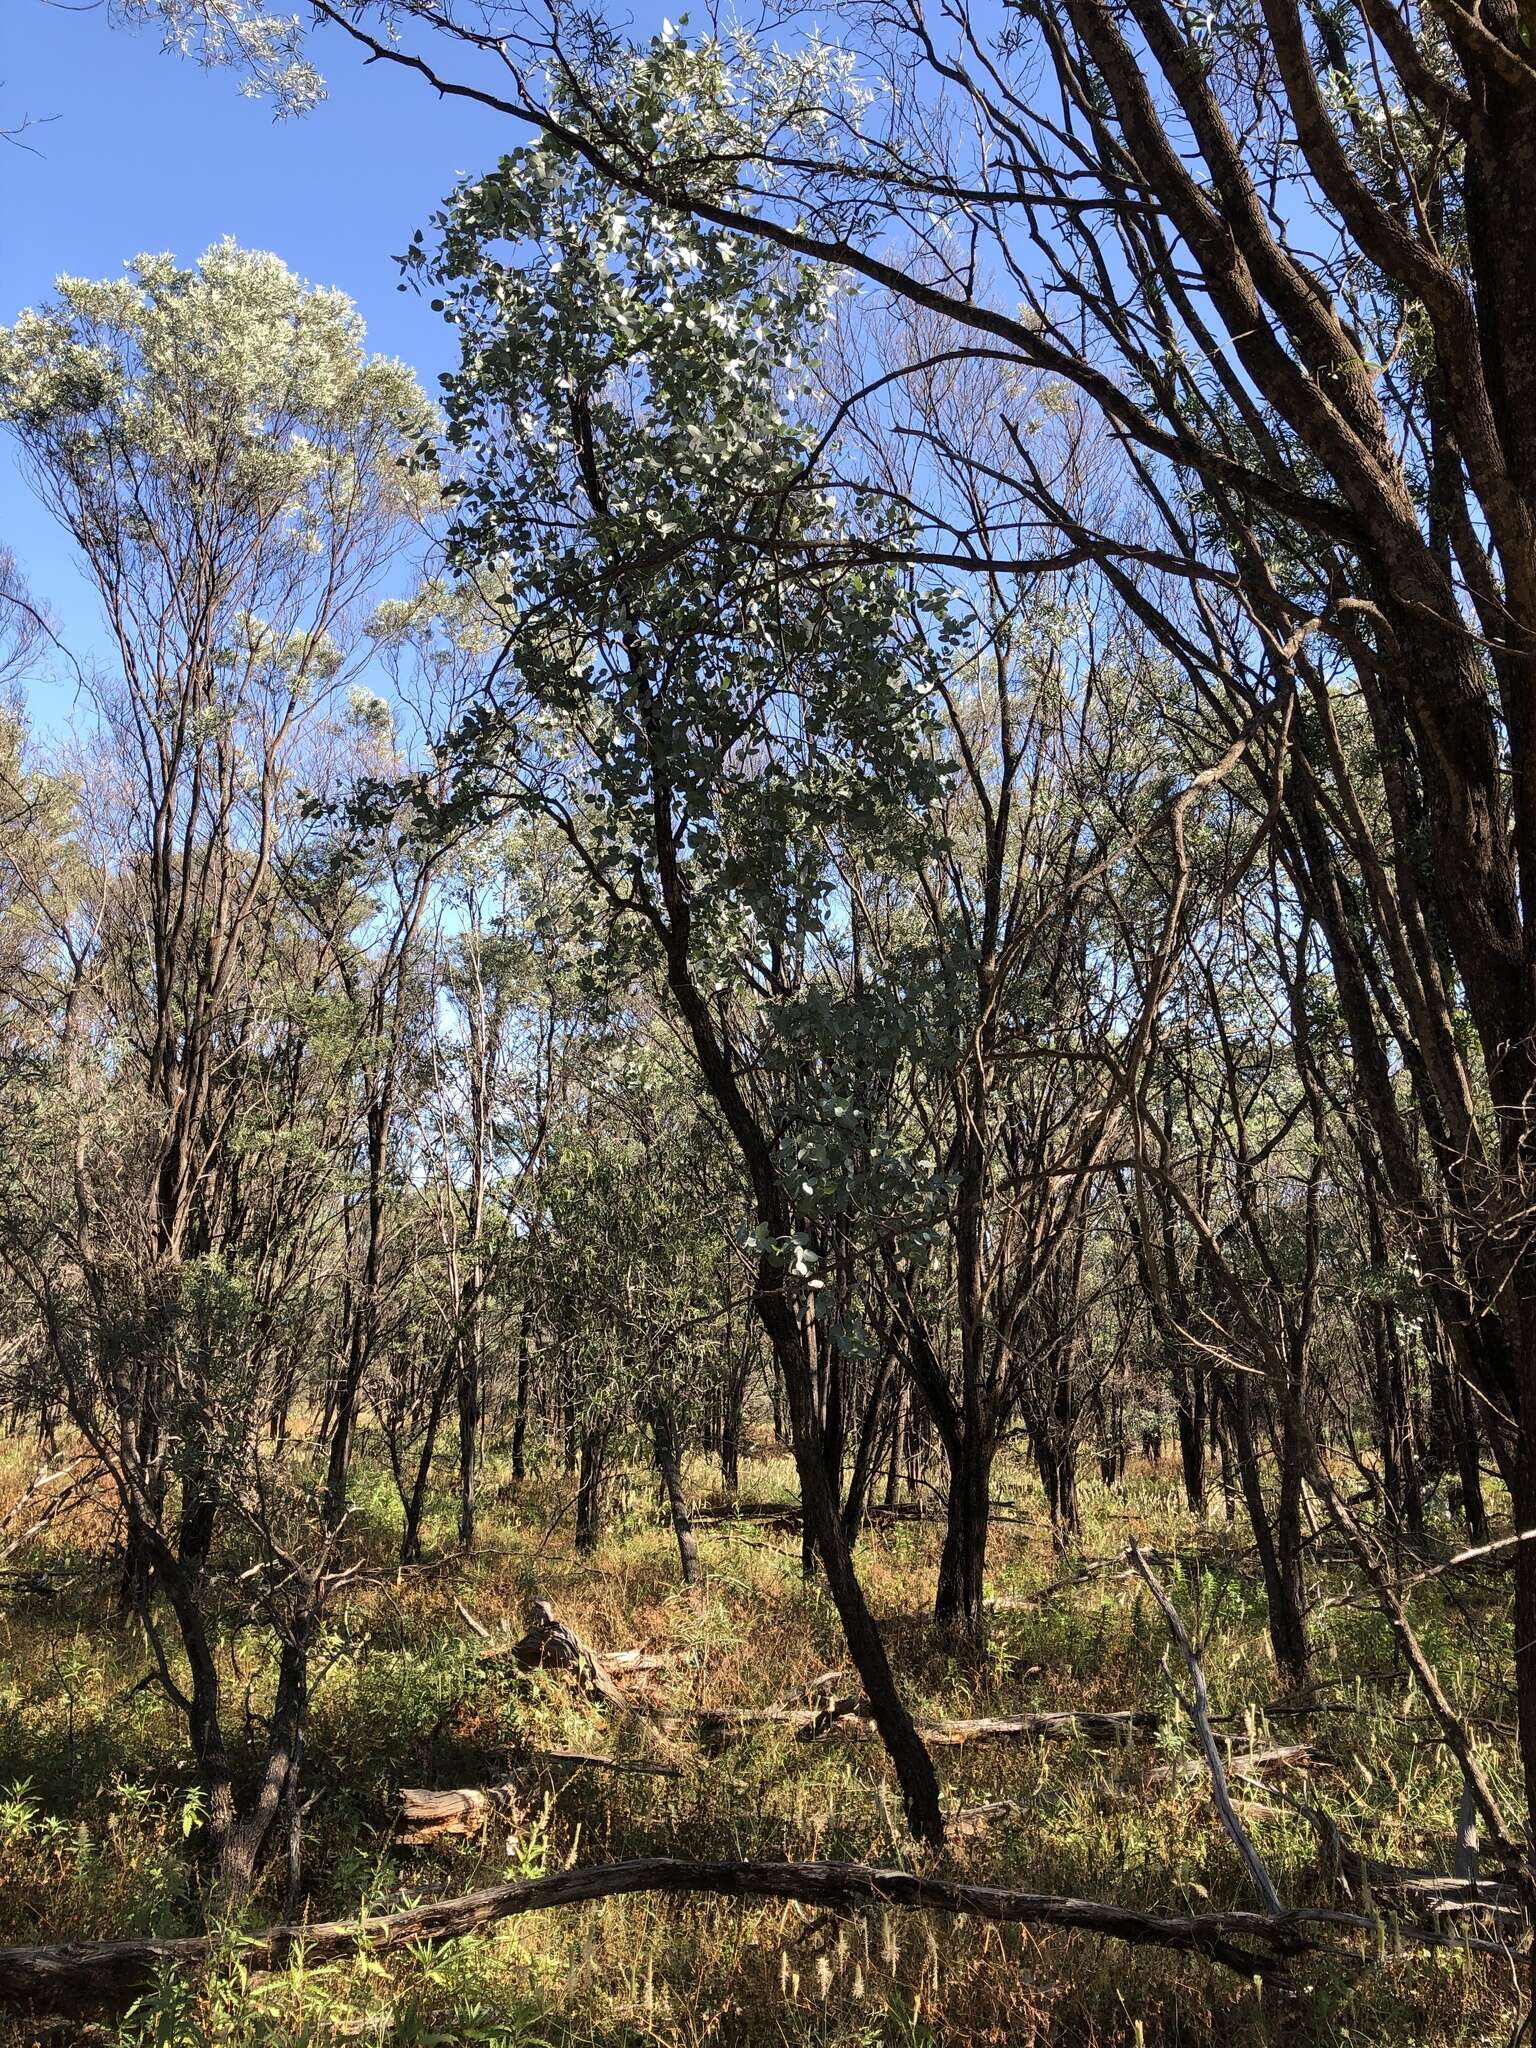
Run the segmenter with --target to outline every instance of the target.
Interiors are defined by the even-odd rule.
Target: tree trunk
[[[400,1555],[402,1565],[419,1562],[421,1554],[421,1537],[433,1458],[447,1391],[448,1371],[440,1367],[432,1395],[424,1435],[411,1492],[405,1504],[405,1516]]]
[[[1264,1497],[1260,1465],[1251,1422],[1251,1398],[1245,1382],[1235,1389],[1223,1383],[1221,1393],[1233,1446],[1233,1461],[1257,1547],[1267,1596],[1269,1633],[1276,1664],[1289,1685],[1300,1690],[1309,1676],[1310,1649],[1306,1624],[1302,1567],[1301,1483],[1303,1475],[1303,1447],[1282,1421],[1280,1492],[1273,1518]]]
[[[945,1838],[935,1769],[898,1691],[885,1648],[856,1575],[835,1499],[827,1480],[825,1448],[820,1439],[812,1362],[804,1355],[805,1335],[784,1296],[781,1273],[765,1259],[759,1267],[756,1301],[780,1365],[806,1526],[820,1557],[830,1593],[841,1620],[849,1652],[901,1786],[909,1825],[917,1838],[939,1846]]]
[[[458,1412],[459,1488],[459,1545],[466,1554],[473,1550],[476,1532],[477,1486],[482,1389],[479,1333],[478,1328],[463,1336],[457,1346],[457,1366],[456,1387]]]
[[[602,1532],[602,1489],[604,1456],[606,1437],[604,1432],[587,1430],[580,1433],[575,1538],[577,1551],[587,1555],[595,1549]]]
[[[1176,1358],[1170,1367],[1175,1400],[1182,1475],[1189,1511],[1202,1521],[1206,1511],[1205,1455],[1206,1419],[1206,1379],[1202,1370],[1191,1372]]]
[[[892,1423],[883,1499],[885,1508],[894,1508],[898,1502],[909,1410],[910,1388],[904,1370],[899,1379]]]
[[[740,1490],[740,1456],[744,1383],[733,1376],[724,1394],[720,1441],[720,1465],[722,1490],[727,1499],[734,1499]]]
[[[692,1588],[698,1584],[701,1576],[700,1561],[684,1488],[675,1413],[669,1405],[658,1403],[651,1410],[651,1427],[658,1469],[665,1489],[679,1553],[682,1580],[685,1587]]]
[[[1444,1325],[1436,1320],[1431,1383],[1430,1437],[1441,1458],[1449,1455],[1456,1468],[1460,1508],[1469,1544],[1478,1545],[1488,1541],[1489,1528],[1482,1486],[1480,1451],[1480,1437],[1475,1399],[1470,1396],[1461,1372],[1456,1347]]]
[[[935,1624],[972,1655],[980,1654],[985,1645],[984,1581],[990,1517],[990,1481],[993,1447],[980,1426],[968,1430],[951,1452],[945,1541],[941,1555],[934,1611]]]
[[[561,1372],[561,1414],[564,1470],[568,1476],[575,1473],[578,1466],[579,1450],[575,1390],[575,1378],[573,1364],[568,1356],[562,1359]]]
[[[1407,1361],[1395,1312],[1388,1306],[1374,1304],[1370,1312],[1370,1341],[1375,1369],[1375,1389],[1383,1467],[1383,1482],[1388,1518],[1396,1531],[1416,1540],[1424,1531],[1422,1494],[1419,1480],[1411,1390]]]
[[[526,1477],[526,1446],[531,1387],[531,1351],[533,1339],[531,1305],[525,1301],[520,1319],[519,1340],[515,1392],[515,1407],[512,1443],[512,1477],[515,1485],[521,1486]]]

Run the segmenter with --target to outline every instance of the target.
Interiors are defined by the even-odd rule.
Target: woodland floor
[[[488,1473],[481,1554],[381,1579],[355,1595],[327,1652],[309,1734],[304,1864],[310,1917],[340,1917],[588,1862],[645,1854],[918,1863],[877,1744],[760,1734],[711,1757],[668,1710],[780,1702],[844,1657],[829,1602],[801,1580],[798,1536],[760,1524],[700,1530],[708,1587],[692,1602],[679,1590],[674,1539],[637,1479],[593,1559],[574,1554],[563,1474],[532,1481],[518,1497]],[[452,1944],[259,1977],[230,1957],[196,1986],[174,1984],[113,2025],[0,2023],[0,2044],[66,2039],[174,2044],[472,2043],[579,2048],[1000,2043],[1479,2043],[1508,2040],[1514,2013],[1511,1962],[1454,1948],[1397,1955],[1386,1937],[1357,1969],[1304,1969],[1285,1992],[1251,1986],[1211,1964],[1084,1935],[1040,1935],[894,1910],[834,1919],[797,1906],[641,1897],[528,1915]],[[1318,1683],[1307,1714],[1279,1698],[1244,1524],[1187,1516],[1172,1459],[1105,1490],[1084,1478],[1084,1531],[1075,1560],[1053,1554],[1035,1486],[1020,1469],[997,1478],[1019,1515],[994,1531],[990,1590],[1021,1605],[996,1612],[986,1666],[968,1669],[938,1650],[923,1611],[932,1593],[939,1531],[933,1523],[884,1526],[861,1539],[862,1574],[911,1700],[928,1716],[1154,1706],[1171,1717],[1155,1741],[1104,1749],[1071,1738],[944,1750],[938,1760],[948,1806],[1015,1799],[1025,1813],[951,1846],[937,1868],[983,1881],[1189,1912],[1254,1903],[1203,1773],[1174,1780],[1160,1766],[1196,1751],[1161,1669],[1167,1633],[1145,1590],[1115,1568],[1055,1593],[1042,1590],[1137,1539],[1179,1559],[1161,1574],[1204,1653],[1214,1710],[1234,1735],[1321,1745],[1328,1761],[1269,1781],[1325,1805],[1353,1844],[1391,1862],[1449,1870],[1458,1779],[1377,1615],[1321,1553],[1314,1568]],[[151,1686],[142,1636],[115,1618],[104,1531],[76,1519],[27,1561],[49,1584],[0,1583],[0,1945],[185,1930],[201,1924],[193,1848],[196,1814],[182,1728]],[[1514,1769],[1507,1582],[1494,1570],[1439,1580],[1415,1595],[1412,1614],[1443,1681],[1476,1725],[1502,1783]],[[686,1648],[695,1658],[632,1688],[645,1710],[615,1713],[581,1702],[560,1679],[482,1658],[454,1603],[516,1634],[541,1595],[595,1647]],[[392,1831],[397,1789],[485,1784],[528,1746],[596,1751],[675,1764],[680,1776],[525,1770],[520,1812],[469,1841],[404,1848]],[[1260,1785],[1243,1812],[1286,1904],[1334,1903],[1309,1825]],[[398,1539],[393,1488],[363,1475],[352,1525],[385,1566]],[[269,1691],[257,1637],[226,1645],[231,1726]],[[744,1469],[744,1496],[788,1498],[788,1464],[761,1456]],[[253,1927],[278,1917],[281,1858],[250,1908]],[[0,1450],[0,1507],[26,1478],[22,1449]],[[711,1474],[690,1474],[706,1502]]]

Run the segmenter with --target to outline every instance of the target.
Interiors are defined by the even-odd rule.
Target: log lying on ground
[[[918,1720],[918,1734],[929,1748],[950,1748],[978,1742],[1022,1741],[1076,1734],[1092,1739],[1124,1741],[1155,1734],[1162,1724],[1158,1713],[1140,1710],[1093,1711],[1081,1710],[966,1719]],[[835,1733],[859,1740],[877,1736],[865,1699],[852,1696],[805,1706],[699,1708],[691,1716],[666,1716],[668,1722],[691,1721],[707,1744],[716,1746],[762,1729],[778,1728],[793,1734],[796,1741],[813,1741]]]
[[[1366,1905],[1386,1897],[1404,1916],[1421,1919],[1433,1927],[1462,1916],[1474,1916],[1515,1929],[1524,1925],[1525,1912],[1516,1883],[1464,1874],[1447,1876],[1431,1868],[1400,1866],[1370,1856],[1347,1841],[1337,1821],[1323,1809],[1290,1793],[1277,1793],[1285,1808],[1301,1814],[1313,1829],[1317,1842],[1319,1865],[1326,1880],[1352,1901]]]
[[[801,1524],[801,1508],[793,1502],[742,1502],[730,1505],[697,1509],[691,1517],[695,1527],[729,1529],[734,1524],[797,1530]],[[867,1504],[861,1519],[872,1528],[910,1523],[942,1525],[944,1510],[941,1500],[930,1507],[921,1502]],[[993,1502],[989,1516],[990,1525],[1029,1525],[1033,1518],[1014,1512],[1015,1502]]]
[[[439,1839],[474,1835],[492,1819],[516,1815],[521,1781],[510,1778],[485,1785],[438,1790],[408,1787],[399,1789],[396,1824],[401,1842],[423,1846]],[[676,1764],[570,1750],[535,1749],[517,1759],[529,1771],[595,1769],[675,1780],[684,1774]],[[1232,1776],[1258,1776],[1269,1769],[1305,1766],[1322,1760],[1320,1752],[1310,1745],[1284,1745],[1253,1750],[1233,1749],[1226,1762]],[[951,1838],[971,1837],[1002,1821],[1026,1818],[1039,1807],[1013,1800],[1001,1800],[962,1810],[947,1823]],[[1200,1773],[1205,1766],[1197,1759],[1186,1759],[1159,1767],[1130,1787],[1102,1786],[1096,1796],[1125,1805],[1139,1804],[1149,1789]]]
[[[640,1675],[672,1668],[688,1658],[689,1652],[651,1651],[638,1647],[596,1652],[570,1626],[559,1619],[548,1602],[536,1599],[530,1610],[529,1627],[520,1638],[497,1637],[457,1602],[459,1614],[482,1640],[478,1655],[486,1661],[509,1657],[525,1669],[553,1669],[564,1673],[583,1690],[610,1705],[626,1705],[625,1695],[612,1674]]]
[[[722,1507],[704,1507],[695,1509],[691,1518],[697,1527],[729,1526],[733,1523],[775,1527],[799,1527],[800,1511],[796,1503],[740,1502]]]
[[[537,1599],[531,1606],[529,1628],[511,1647],[510,1654],[524,1669],[552,1669],[569,1677],[579,1688],[610,1706],[625,1706],[625,1694],[605,1668],[605,1660],[559,1619],[548,1602]]]
[[[422,1845],[447,1837],[476,1835],[492,1818],[516,1816],[525,1786],[510,1778],[485,1785],[438,1790],[409,1787],[399,1789],[396,1822],[399,1839],[408,1845]],[[533,1750],[520,1760],[531,1770],[571,1771],[585,1768],[669,1778],[682,1776],[678,1767],[662,1763],[569,1750]]]
[[[952,1842],[976,1837],[1005,1822],[1039,1821],[1045,1813],[1058,1811],[1083,1794],[1096,1805],[1112,1811],[1144,1811],[1149,1792],[1205,1772],[1203,1759],[1186,1758],[1161,1766],[1129,1783],[1095,1782],[1083,1784],[1072,1792],[1037,1795],[1030,1800],[1000,1799],[961,1809],[946,1819],[947,1839]],[[1310,1745],[1285,1745],[1255,1749],[1235,1749],[1226,1759],[1227,1772],[1233,1777],[1258,1779],[1272,1769],[1301,1768],[1326,1759]]]
[[[1314,1744],[1279,1744],[1260,1748],[1230,1747],[1224,1759],[1227,1774],[1237,1776],[1257,1776],[1270,1769],[1305,1768],[1329,1762],[1326,1753]],[[1200,1777],[1206,1766],[1202,1759],[1188,1757],[1159,1767],[1146,1780],[1147,1785]]]
[[[994,1923],[1093,1933],[1121,1941],[1202,1956],[1247,1977],[1277,1973],[1291,1959],[1322,1947],[1314,1930],[1378,1933],[1378,1923],[1363,1915],[1304,1908],[1276,1918],[1241,1911],[1182,1916],[1057,1895],[1026,1892],[857,1864],[802,1862],[706,1862],[652,1857],[569,1870],[356,1920],[277,1926],[241,1938],[240,1966],[254,1971],[279,1964],[297,1948],[307,1965],[324,1964],[367,1948],[372,1955],[423,1942],[457,1938],[515,1915],[617,1896],[658,1894],[792,1900],[831,1911],[883,1906],[967,1915]],[[153,1937],[0,1949],[0,2009],[60,2013],[121,2008],[166,1972],[194,1970],[218,1953],[220,1938],[206,1935],[159,1939]]]
[[[1161,1715],[1145,1710],[1083,1711],[1041,1712],[1012,1717],[986,1717],[917,1723],[920,1736],[930,1747],[954,1747],[974,1742],[1029,1740],[1073,1734],[1099,1740],[1125,1741],[1156,1734],[1163,1725]]]
[[[1135,1568],[1125,1562],[1124,1551],[1111,1556],[1089,1560],[1073,1573],[1024,1594],[995,1596],[987,1599],[985,1605],[988,1610],[1001,1613],[1026,1611],[1065,1592],[1077,1590],[1097,1580],[1126,1580],[1135,1576]],[[1166,1565],[1178,1562],[1171,1554],[1152,1551],[1144,1553],[1152,1562]]]
[[[515,1815],[519,1810],[519,1788],[514,1781],[506,1780],[484,1786],[441,1790],[402,1788],[398,1794],[397,1832],[402,1842],[413,1845],[428,1843],[444,1836],[465,1836],[475,1834],[493,1817]]]

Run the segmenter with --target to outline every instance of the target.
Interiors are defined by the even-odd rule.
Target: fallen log
[[[1036,1712],[1014,1717],[986,1717],[917,1723],[922,1740],[932,1747],[954,1747],[973,1742],[1029,1740],[1074,1734],[1097,1739],[1123,1741],[1156,1734],[1164,1723],[1157,1712],[1137,1710],[1087,1711]]]
[[[1027,1892],[857,1864],[802,1862],[696,1862],[664,1856],[566,1870],[355,1920],[277,1925],[241,1938],[240,1967],[258,1971],[299,1955],[307,1966],[323,1965],[366,1948],[373,1955],[425,1942],[459,1938],[511,1916],[618,1896],[654,1894],[790,1900],[837,1912],[875,1905],[967,1915],[990,1922],[1097,1934],[1131,1944],[1203,1956],[1246,1977],[1274,1975],[1293,1958],[1319,1949],[1313,1928],[1377,1934],[1379,1923],[1366,1916],[1303,1908],[1275,1918],[1244,1911],[1178,1915],[1059,1895]],[[146,1937],[0,1949],[0,2009],[52,2014],[121,2009],[167,1972],[194,1970],[221,1952],[223,1937],[202,1935],[166,1938]]]
[[[398,1791],[396,1825],[401,1842],[411,1845],[424,1845],[443,1838],[475,1835],[493,1818],[514,1816],[518,1810],[518,1781],[510,1778],[485,1785],[441,1790],[407,1787]],[[678,1765],[574,1750],[535,1749],[516,1759],[528,1771],[595,1769],[672,1779],[684,1775]],[[1257,1776],[1271,1768],[1302,1767],[1324,1759],[1311,1745],[1282,1745],[1256,1750],[1234,1749],[1226,1763],[1232,1776]],[[1026,1818],[1035,1808],[1005,1799],[962,1810],[947,1825],[952,1838],[970,1836],[1001,1820]],[[1101,1787],[1100,1797],[1130,1805],[1144,1798],[1149,1789],[1200,1773],[1205,1766],[1197,1759],[1182,1759],[1159,1767],[1130,1787]],[[807,1730],[796,1739],[814,1739]]]
[[[540,1749],[530,1752],[528,1761],[533,1765],[572,1768],[601,1768],[616,1772],[648,1775],[675,1779],[684,1775],[679,1766],[660,1762],[576,1751]]]
[[[1003,1613],[1024,1611],[1066,1592],[1077,1590],[1100,1579],[1127,1580],[1135,1576],[1135,1568],[1125,1562],[1124,1551],[1111,1556],[1089,1560],[1074,1572],[1027,1593],[989,1597],[985,1602],[987,1610]],[[1144,1553],[1152,1562],[1162,1565],[1178,1562],[1171,1554],[1152,1551]]]
[[[727,1527],[733,1524],[752,1524],[762,1526],[784,1527],[799,1526],[800,1509],[795,1503],[741,1502],[718,1508],[698,1508],[691,1517],[697,1527]]]
[[[728,1528],[735,1523],[798,1529],[803,1514],[798,1503],[749,1501],[697,1509],[691,1518],[698,1527]],[[863,1511],[863,1520],[872,1527],[906,1523],[931,1524],[943,1521],[942,1501],[930,1507],[921,1502],[867,1504]],[[1018,1507],[1015,1501],[996,1501],[991,1504],[990,1523],[1034,1525],[1034,1518],[1013,1511]]]
[[[445,1837],[476,1835],[491,1819],[515,1817],[520,1809],[520,1782],[510,1778],[485,1785],[438,1790],[405,1786],[397,1792],[396,1826],[399,1839],[408,1846],[426,1844]],[[675,1779],[683,1774],[675,1765],[569,1750],[536,1750],[519,1759],[531,1770],[543,1769],[572,1770],[590,1768]]]
[[[632,1674],[644,1674],[668,1670],[693,1660],[693,1653],[686,1650],[650,1651],[637,1647],[599,1653],[604,1669]]]
[[[837,1723],[867,1713],[868,1702],[860,1695],[840,1698],[827,1697],[815,1704],[770,1706],[761,1708],[729,1707],[699,1709],[692,1714],[665,1716],[667,1722],[694,1724],[708,1747],[718,1747],[735,1737],[747,1736],[757,1728],[780,1728],[792,1734],[797,1741],[811,1741],[830,1731]]]
[[[525,1669],[545,1668],[563,1671],[584,1689],[614,1705],[625,1704],[624,1696],[610,1674],[640,1675],[667,1670],[692,1658],[689,1651],[652,1651],[639,1647],[597,1652],[557,1617],[549,1603],[538,1599],[530,1609],[530,1623],[523,1636],[514,1639],[491,1632],[458,1602],[457,1611],[480,1639],[479,1658],[485,1662],[510,1657]]]
[[[1069,1710],[1008,1716],[916,1721],[917,1732],[927,1747],[948,1748],[978,1742],[1034,1740],[1072,1734],[1121,1741],[1157,1733],[1163,1722],[1157,1713],[1143,1710]],[[728,1707],[698,1709],[691,1715],[663,1716],[668,1723],[692,1722],[708,1744],[720,1744],[760,1729],[782,1728],[798,1741],[814,1741],[835,1733],[858,1739],[875,1739],[877,1734],[865,1699],[848,1696],[802,1707],[784,1705],[762,1708]]]
[[[1386,1895],[1405,1916],[1425,1918],[1431,1925],[1462,1915],[1480,1915],[1494,1924],[1516,1928],[1524,1926],[1526,1915],[1516,1882],[1392,1864],[1371,1856],[1347,1841],[1337,1821],[1323,1809],[1290,1793],[1276,1792],[1285,1807],[1302,1815],[1315,1832],[1319,1865],[1325,1880],[1352,1901],[1367,1905]]]
[[[612,1708],[628,1704],[622,1690],[606,1669],[611,1660],[593,1650],[565,1623],[560,1620],[549,1603],[541,1599],[531,1603],[529,1627],[521,1637],[506,1644],[493,1636],[482,1643],[479,1654],[483,1660],[509,1656],[523,1669],[552,1669],[569,1678],[577,1687]]]
[[[1313,1744],[1284,1744],[1261,1748],[1230,1748],[1224,1760],[1228,1776],[1257,1776],[1271,1768],[1304,1768],[1329,1762],[1326,1753]],[[1188,1757],[1157,1768],[1144,1782],[1149,1785],[1199,1777],[1207,1767],[1203,1759]]]
[[[444,1836],[466,1836],[476,1834],[493,1816],[511,1817],[519,1811],[519,1787],[509,1780],[480,1787],[437,1790],[403,1787],[398,1794],[397,1831],[401,1842],[413,1845],[431,1842]]]

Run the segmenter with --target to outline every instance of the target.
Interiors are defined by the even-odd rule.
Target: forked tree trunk
[[[809,1361],[803,1355],[803,1334],[784,1294],[782,1275],[765,1258],[758,1269],[757,1306],[780,1361],[805,1525],[815,1545],[855,1668],[901,1787],[909,1825],[917,1838],[939,1845],[945,1837],[938,1784],[932,1761],[900,1696],[883,1642],[860,1587],[826,1470],[825,1450],[820,1440]]]
[[[448,1372],[440,1366],[433,1390],[425,1430],[410,1494],[406,1502],[400,1556],[401,1564],[419,1563],[422,1547],[422,1534],[432,1466],[448,1385]]]
[[[814,1540],[852,1659],[901,1787],[909,1825],[917,1837],[937,1846],[945,1840],[937,1774],[899,1692],[882,1640],[860,1586],[827,1474],[826,1455],[817,1413],[815,1360],[807,1351],[808,1334],[787,1291],[785,1273],[765,1249],[758,1262],[753,1289],[753,1304],[768,1336],[783,1385],[806,1528]],[[690,905],[677,875],[670,847],[662,863],[663,890],[670,923],[664,937],[669,986],[693,1042],[701,1074],[734,1137],[752,1185],[757,1216],[773,1237],[783,1237],[792,1219],[785,1205],[774,1144],[749,1107],[728,1049],[722,1044],[711,1008],[695,979],[689,955]]]
[[[1221,1394],[1233,1446],[1233,1460],[1259,1557],[1268,1605],[1268,1625],[1275,1662],[1289,1685],[1299,1690],[1308,1681],[1310,1658],[1302,1570],[1303,1546],[1301,1499],[1304,1446],[1283,1420],[1280,1432],[1280,1487],[1276,1506],[1272,1514],[1265,1498],[1246,1381],[1235,1388],[1223,1382]]]
[[[1175,1401],[1182,1474],[1188,1507],[1192,1515],[1203,1520],[1206,1510],[1205,1448],[1206,1430],[1206,1380],[1200,1369],[1190,1372],[1176,1356],[1170,1367]]]

